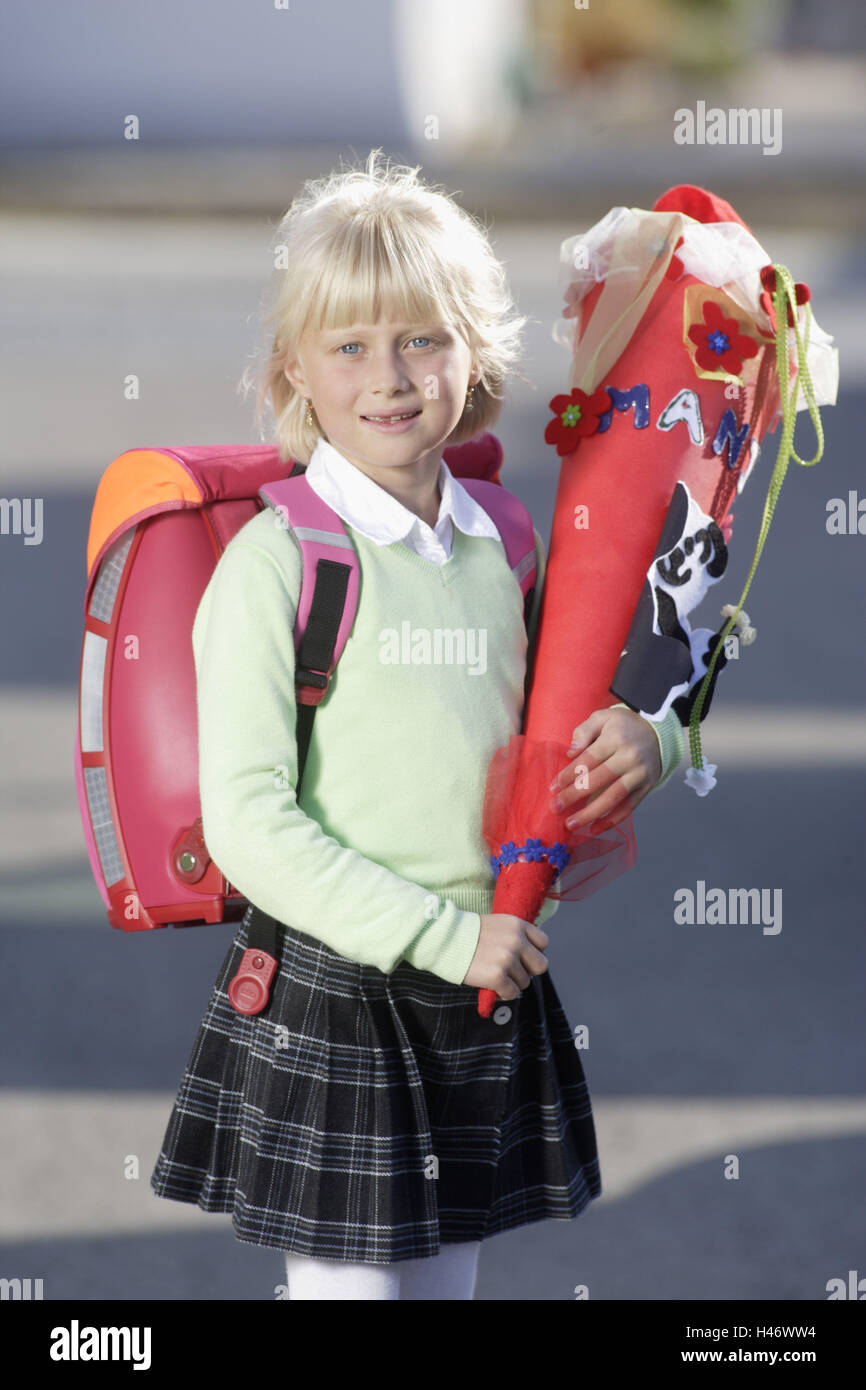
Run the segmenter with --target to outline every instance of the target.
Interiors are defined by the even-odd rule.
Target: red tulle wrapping
[[[492,854],[500,856],[504,843],[524,844],[528,839],[540,840],[546,847],[564,843],[570,859],[554,881],[556,869],[544,862],[523,861],[504,865],[498,874],[492,911],[511,913],[533,922],[546,898],[573,901],[583,900],[632,867],[637,856],[631,811],[614,827],[601,818],[593,830],[590,826],[566,827],[565,818],[581,810],[581,800],[556,813],[551,808],[550,782],[577,756],[590,775],[599,762],[584,752],[569,758],[564,742],[534,742],[522,734],[514,734],[506,747],[498,749],[489,766],[482,815],[482,832]]]

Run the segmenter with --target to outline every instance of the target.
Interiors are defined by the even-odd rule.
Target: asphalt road
[[[827,1280],[864,1266],[862,1179],[866,1133],[863,1063],[864,715],[862,536],[826,533],[827,500],[862,489],[863,374],[857,324],[865,301],[863,253],[841,244],[824,274],[826,297],[845,328],[841,401],[824,412],[827,452],[815,469],[791,465],[747,605],[758,640],[722,673],[702,741],[720,779],[710,797],[697,799],[678,774],[635,813],[639,861],[632,871],[583,904],[563,904],[551,927],[551,973],[571,1023],[588,1025],[590,1045],[583,1057],[598,1126],[604,1195],[573,1222],[528,1226],[484,1243],[477,1299],[568,1300],[585,1283],[592,1299],[824,1299]],[[86,534],[95,481],[113,456],[133,444],[194,439],[190,420],[208,418],[197,439],[254,438],[226,397],[252,278],[247,261],[234,279],[216,263],[179,304],[177,264],[152,274],[150,298],[123,285],[95,254],[93,268],[68,288],[87,330],[76,353],[71,313],[60,314],[59,402],[31,372],[50,291],[34,265],[2,274],[11,293],[2,359],[13,405],[2,488],[4,496],[42,496],[45,540],[32,548],[7,535],[0,544],[2,757],[7,790],[0,848],[0,953],[5,981],[0,1079],[0,1276],[44,1278],[45,1298],[270,1299],[283,1275],[279,1254],[236,1242],[227,1220],[154,1198],[146,1184],[201,1013],[233,930],[227,926],[130,938],[109,930],[87,863],[75,806],[72,761]],[[506,445],[507,479],[547,535],[555,490],[555,460],[541,439],[548,397],[565,383],[566,357],[537,328],[534,339],[536,391],[520,386],[497,427]],[[674,922],[674,893],[700,881],[781,892],[781,930],[767,934],[760,924],[679,926]],[[752,555],[774,451],[770,443],[736,506],[735,543],[718,602],[737,602]],[[527,311],[548,324],[555,300],[530,241],[514,231],[508,244],[512,276]],[[154,364],[151,399],[132,427],[104,383],[112,355]],[[222,307],[198,315],[222,276]],[[825,267],[819,247],[803,246],[803,260]],[[841,332],[821,306],[812,278],[821,326]],[[139,1178],[123,1177],[128,1156],[138,1157]],[[739,1158],[739,1177],[724,1176],[729,1155]],[[811,454],[808,421],[797,443]],[[179,389],[189,366],[191,397]]]

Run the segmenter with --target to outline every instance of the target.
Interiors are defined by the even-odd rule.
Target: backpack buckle
[[[295,676],[296,682],[296,699],[299,704],[317,706],[327,692],[330,675],[302,667],[296,666]]]
[[[230,1003],[237,1013],[248,1016],[260,1013],[269,1002],[271,982],[278,966],[277,960],[266,951],[254,947],[245,950],[237,972],[229,984],[227,992]]]

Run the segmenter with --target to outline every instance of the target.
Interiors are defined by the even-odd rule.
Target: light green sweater
[[[199,778],[204,836],[211,856],[230,883],[262,911],[321,941],[346,958],[390,972],[403,960],[453,983],[462,983],[478,944],[481,914],[491,911],[495,881],[480,823],[486,777],[492,754],[520,729],[528,642],[521,595],[499,541],[454,530],[452,556],[439,567],[400,542],[380,546],[349,525],[346,529],[359,555],[361,582],[357,617],[325,698],[317,708],[299,803],[294,790],[297,779],[293,627],[301,579],[301,551],[295,539],[266,507],[238,531],[219,560],[198,607],[192,633],[197,679]],[[662,753],[661,785],[679,763],[685,746],[682,728],[673,712],[655,727]],[[538,576],[529,633],[534,636],[542,592],[545,560],[542,540],[536,531]],[[547,899],[536,921],[542,923],[556,911],[559,900]],[[464,637],[451,649],[445,628]]]

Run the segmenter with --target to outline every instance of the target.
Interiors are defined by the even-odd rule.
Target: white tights
[[[471,1300],[474,1294],[480,1241],[442,1245],[438,1255],[398,1261],[390,1264],[352,1263],[285,1253],[289,1299],[308,1300]]]

